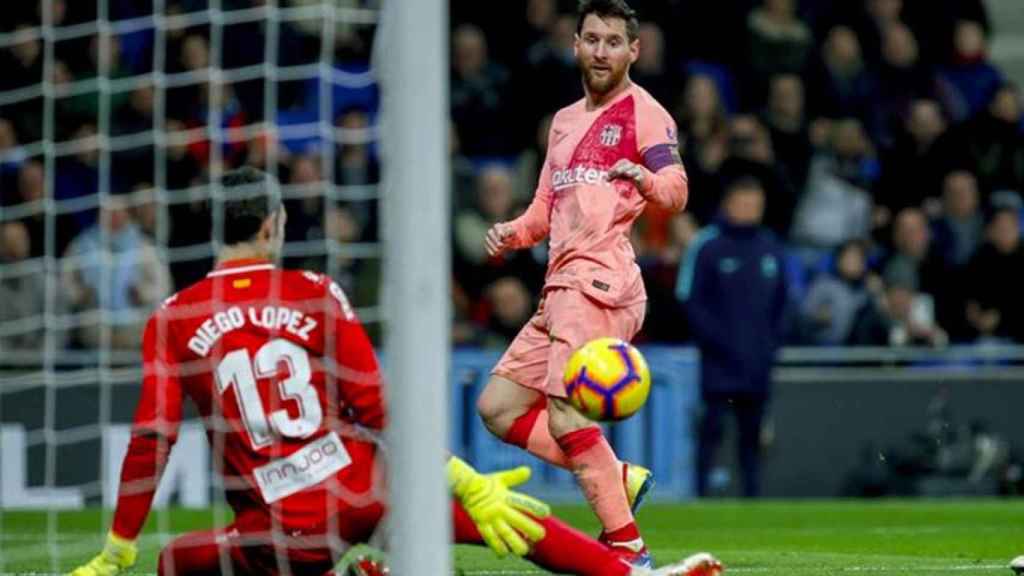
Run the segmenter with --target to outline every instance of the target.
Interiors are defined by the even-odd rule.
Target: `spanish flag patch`
[[[250,287],[252,283],[251,278],[243,278],[241,279],[237,279],[232,282],[232,287],[236,289],[242,289]]]

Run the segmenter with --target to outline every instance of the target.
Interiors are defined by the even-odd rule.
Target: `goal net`
[[[223,198],[222,174],[249,165],[275,176],[287,214],[283,266],[320,272],[346,292],[376,346],[382,343],[384,252],[402,248],[382,241],[381,181],[388,181],[380,130],[381,96],[374,48],[382,15],[379,0],[31,0],[5,4],[0,32],[0,250],[0,573],[66,572],[99,551],[110,523],[135,406],[140,394],[142,331],[148,315],[170,294],[206,277],[226,234],[223,212],[210,208]],[[189,408],[139,545],[141,574],[155,572],[155,551],[186,531],[230,524],[232,516],[222,497],[226,480],[212,471],[210,450],[201,421]]]

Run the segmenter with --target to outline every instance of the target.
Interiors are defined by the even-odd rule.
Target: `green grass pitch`
[[[712,551],[725,562],[728,574],[760,576],[853,574],[860,573],[881,576],[963,575],[1012,574],[1006,567],[1011,558],[1024,552],[1024,500],[945,500],[941,501],[717,501],[678,505],[648,505],[639,514],[640,525],[657,561],[666,563],[697,551]],[[109,512],[93,511],[58,513],[52,527],[57,537],[47,540],[48,520],[46,512],[0,512],[0,574],[32,573],[43,574],[64,571],[89,558],[100,547]],[[161,539],[158,529],[170,534],[212,526],[216,515],[211,511],[176,510],[152,516],[141,544],[140,562],[133,574],[153,574]],[[486,550],[461,545],[455,549],[456,573],[468,575],[541,574],[529,564],[518,560],[497,560]],[[556,507],[557,514],[574,525],[594,534],[597,525],[588,509],[576,507]]]

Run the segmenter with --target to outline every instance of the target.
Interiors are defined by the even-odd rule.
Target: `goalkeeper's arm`
[[[152,434],[134,433],[123,463],[121,480],[113,526],[108,533],[106,542],[102,551],[88,562],[73,571],[70,576],[113,576],[134,565],[137,557],[136,539],[147,516],[169,452],[169,442]]]
[[[113,523],[103,550],[86,564],[73,571],[71,576],[112,576],[133,565],[137,556],[135,541],[145,522],[172,447],[176,440],[182,413],[182,387],[176,375],[176,363],[165,340],[167,329],[157,330],[157,323],[167,321],[155,315],[148,321],[143,340],[143,374],[142,391],[136,410],[131,440],[122,465],[117,507]]]

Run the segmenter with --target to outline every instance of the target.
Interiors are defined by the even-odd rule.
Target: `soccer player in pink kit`
[[[629,238],[632,225],[649,201],[677,212],[683,208],[688,196],[687,177],[679,156],[676,127],[670,115],[645,90],[631,82],[628,71],[640,52],[636,13],[622,0],[581,0],[574,49],[582,74],[585,98],[557,112],[550,128],[548,152],[533,200],[525,213],[513,221],[496,224],[484,239],[490,255],[528,247],[550,237],[549,264],[540,307],[497,364],[477,404],[485,425],[496,435],[550,463],[572,470],[604,529],[600,538],[636,565],[652,564],[633,517],[634,508],[652,483],[649,471],[619,461],[599,428],[568,404],[561,376],[571,352],[593,338],[609,336],[630,340],[641,328],[645,313],[646,292]]]

